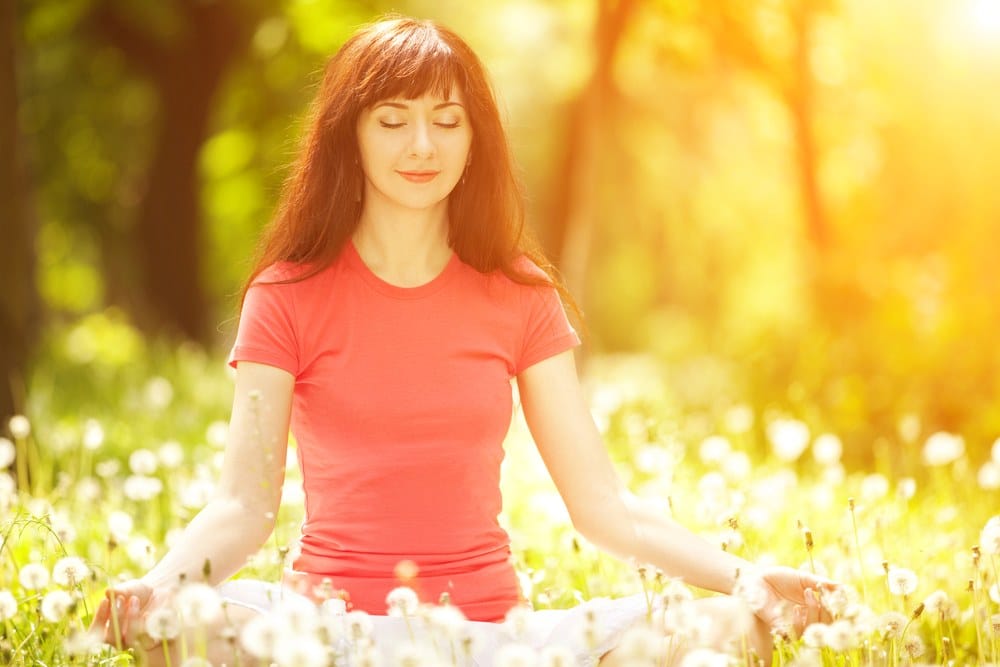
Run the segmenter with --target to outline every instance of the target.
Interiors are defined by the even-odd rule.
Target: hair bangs
[[[377,50],[379,56],[359,90],[361,108],[367,108],[383,100],[395,98],[406,99],[415,99],[427,94],[436,95],[446,99],[456,88],[464,92],[467,86],[465,69],[459,56],[432,26],[422,26],[420,30],[388,31]]]

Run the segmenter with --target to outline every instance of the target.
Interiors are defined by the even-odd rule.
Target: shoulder
[[[309,266],[299,263],[287,261],[280,261],[267,266],[258,273],[253,279],[251,285],[257,285],[279,283],[301,280],[303,276],[307,275],[309,271]]]

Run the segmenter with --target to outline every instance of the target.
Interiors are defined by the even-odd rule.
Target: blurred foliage
[[[942,428],[965,433],[971,450],[983,450],[1000,432],[1000,348],[1000,288],[994,239],[1000,238],[1000,199],[989,161],[999,152],[1000,52],[1000,3],[983,0],[921,0],[810,2],[806,0],[647,0],[636,4],[611,65],[613,98],[605,99],[599,190],[588,201],[597,218],[583,293],[591,354],[647,351],[687,415],[715,419],[733,400],[747,401],[758,413],[785,413],[842,435],[850,464],[871,464],[879,447],[905,454],[897,426],[902,415],[919,415],[925,434]],[[507,0],[484,7],[454,0],[393,2],[246,1],[236,4],[259,18],[251,43],[218,92],[198,168],[204,227],[203,282],[212,300],[220,347],[232,338],[237,291],[295,149],[303,113],[325,59],[357,25],[391,8],[440,20],[465,35],[493,72],[530,193],[532,221],[555,255],[561,250],[551,211],[568,174],[559,157],[577,140],[568,111],[595,69],[593,39],[599,0]],[[21,56],[19,118],[30,156],[38,223],[38,285],[49,309],[52,341],[72,339],[96,359],[160,344],[120,333],[136,300],[137,269],[125,239],[134,220],[161,106],[148,82],[87,28],[86,17],[100,0],[36,0],[18,3]],[[173,3],[111,3],[164,39],[171,35]],[[814,181],[827,235],[821,244],[810,233],[802,183]],[[794,92],[796,53],[803,52],[808,85]],[[93,363],[88,373],[124,372],[127,367]],[[813,168],[803,175],[802,147],[813,151]],[[799,125],[803,108],[808,113],[808,136]]]

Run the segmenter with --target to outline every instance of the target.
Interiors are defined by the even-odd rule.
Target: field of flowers
[[[756,411],[738,402],[712,414],[688,412],[665,392],[650,362],[632,360],[597,360],[588,366],[587,380],[594,414],[624,480],[634,492],[731,551],[757,563],[785,563],[829,576],[847,585],[825,601],[835,620],[808,628],[801,638],[777,638],[775,665],[1000,664],[1000,503],[1000,438],[975,461],[960,434],[924,431],[917,415],[899,415],[899,428],[875,449],[873,469],[851,473],[842,466],[843,444],[836,434],[787,414]],[[84,632],[107,584],[142,573],[163,554],[184,524],[210,499],[225,437],[231,380],[220,358],[195,348],[153,349],[127,327],[102,320],[79,325],[49,343],[48,363],[33,381],[25,415],[12,418],[0,443],[0,665],[133,664],[137,657],[103,644]],[[650,617],[696,645],[699,625],[682,613],[689,592],[665,575],[604,556],[573,535],[564,509],[529,440],[524,424],[517,418],[510,434],[505,469],[505,524],[512,535],[524,591],[536,608],[567,607],[582,599],[644,592],[658,611]],[[288,606],[283,620],[265,616],[232,639],[245,649],[244,664],[373,664],[363,649],[366,620],[331,601],[319,612]],[[303,500],[292,453],[276,534],[239,575],[275,580],[293,551]],[[396,658],[401,665],[464,664],[461,621],[451,608],[415,609],[403,591],[395,602],[401,613],[434,629],[448,649],[437,655],[408,647]],[[221,612],[203,585],[189,584],[172,614],[160,615],[146,630],[152,638],[173,636],[184,623],[196,625]],[[676,645],[638,630],[625,637],[636,666],[662,664]],[[572,655],[554,650],[537,656],[514,645],[502,656],[506,665],[570,665]],[[689,654],[686,665],[739,664],[708,647]],[[197,642],[187,648],[186,666],[202,665]],[[293,627],[309,636],[285,641]]]

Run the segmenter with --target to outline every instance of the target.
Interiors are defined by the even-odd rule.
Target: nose
[[[430,135],[430,124],[422,120],[412,123],[413,131],[410,138],[410,154],[415,157],[430,157],[434,155],[435,147]]]

